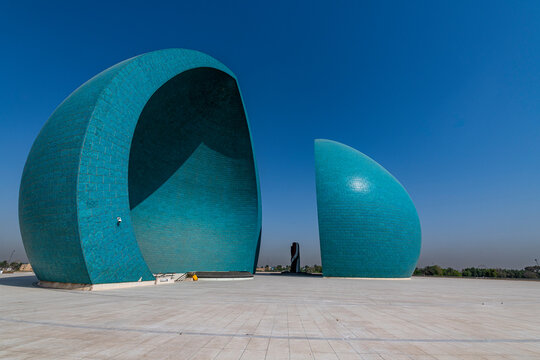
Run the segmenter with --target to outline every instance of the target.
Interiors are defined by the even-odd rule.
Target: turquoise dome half
[[[402,278],[410,277],[415,269],[421,249],[421,228],[417,212],[411,198],[404,188],[386,169],[364,154],[348,146],[334,141],[318,139],[315,143],[316,185],[319,229],[323,275],[329,277]]]
[[[153,280],[156,273],[180,273],[190,271],[254,271],[260,246],[261,214],[259,183],[248,120],[235,75],[222,63],[201,52],[183,49],[166,49],[148,53],[123,61],[90,79],[63,101],[50,117],[32,146],[22,176],[19,200],[19,215],[22,238],[28,257],[37,276],[41,281],[92,284]]]

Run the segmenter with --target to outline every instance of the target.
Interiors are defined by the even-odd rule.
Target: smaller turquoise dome
[[[334,141],[318,139],[315,143],[316,183],[319,230],[323,275],[329,277],[405,278],[410,277],[415,269],[421,249],[421,231],[419,219],[414,204],[405,189],[386,169],[364,154],[348,146]]]

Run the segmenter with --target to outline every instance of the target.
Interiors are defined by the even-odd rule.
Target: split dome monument
[[[323,272],[325,276],[378,278],[409,278],[415,269],[420,252],[421,242],[421,232],[419,219],[412,200],[404,188],[387,170],[370,158],[355,149],[340,143],[328,140],[315,140],[316,185],[320,243]]]
[[[19,216],[22,239],[29,259],[38,278],[43,285],[132,283],[155,282],[155,274],[180,273],[191,271],[253,272],[257,264],[261,238],[261,205],[259,183],[248,120],[236,78],[224,64],[201,52],[182,49],[167,49],[144,54],[124,61],[100,73],[77,89],[59,105],[46,123],[32,146],[22,176],[19,199]],[[412,203],[391,200],[395,184],[373,176],[372,183],[385,193],[384,187],[389,186],[387,209],[372,217],[369,202],[360,201],[353,217],[349,213],[354,207],[341,207],[328,201],[329,189],[324,175],[332,166],[316,144],[317,174],[317,189],[323,270],[326,276],[410,277],[416,263],[420,244],[419,223]],[[361,226],[343,227],[339,219],[362,220],[362,216],[380,221],[388,215],[387,227]],[[405,205],[402,222],[395,222],[390,208]],[[389,258],[382,257],[381,247],[395,254]],[[353,262],[365,263],[359,272]],[[329,152],[339,162],[339,152]],[[345,190],[340,194],[344,198],[352,195]],[[401,270],[392,272],[390,262]],[[398,231],[405,224],[413,229]],[[357,198],[351,196],[348,204],[353,204]],[[354,247],[356,241],[364,245]]]
[[[171,49],[148,53],[122,62],[97,75],[72,93],[54,112],[35,141],[24,169],[20,193],[20,225],[25,248],[37,276],[41,281],[89,284],[153,281],[155,273],[177,273],[189,271],[254,271],[260,241],[261,213],[258,176],[254,161],[248,122],[235,76],[228,68],[208,55],[192,50]]]

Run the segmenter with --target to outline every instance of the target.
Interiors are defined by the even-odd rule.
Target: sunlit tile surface
[[[184,282],[176,284],[91,292],[43,289],[31,286],[37,279],[33,276],[15,274],[0,276],[0,359],[297,359],[423,359],[498,359],[540,359],[540,283],[535,281],[416,278],[409,280],[364,280],[272,275],[256,275],[252,281]]]

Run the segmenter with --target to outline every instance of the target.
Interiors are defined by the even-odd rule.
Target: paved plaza
[[[328,279],[311,276],[257,275],[253,280],[181,282],[170,285],[150,286],[94,292],[37,288],[34,284],[37,280],[32,274],[0,275],[0,359],[243,359],[331,359],[335,360],[364,359],[392,360],[407,359],[540,359],[540,282],[524,281],[429,278],[414,278],[410,280],[378,280]]]

